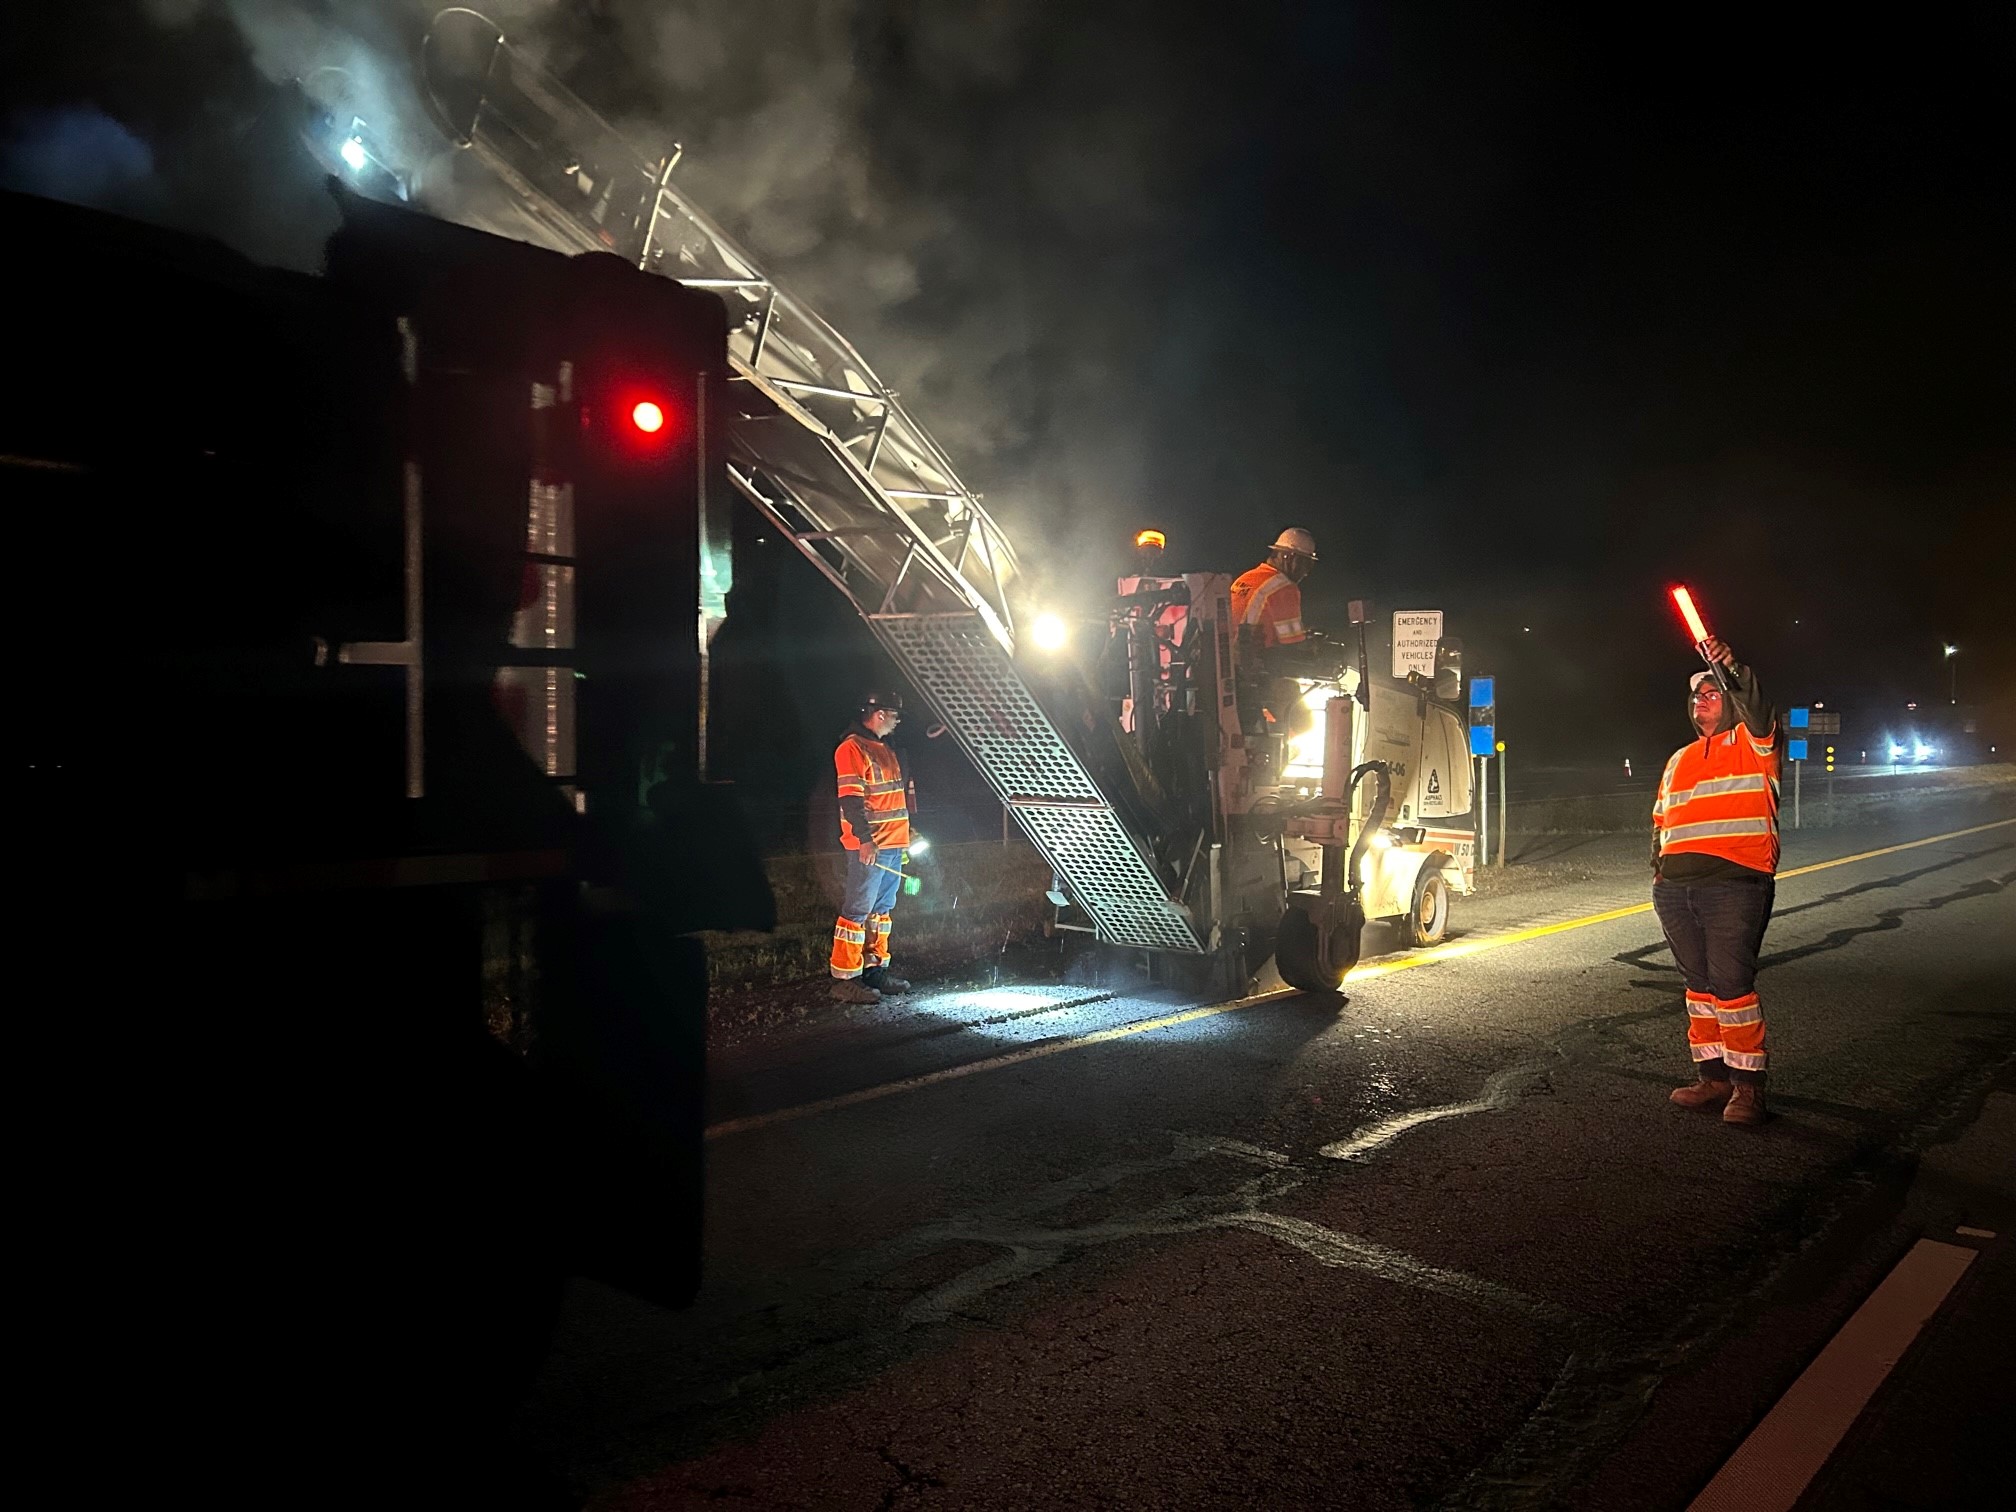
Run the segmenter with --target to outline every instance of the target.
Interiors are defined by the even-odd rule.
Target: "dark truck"
[[[704,780],[702,550],[724,489],[719,394],[728,375],[721,301],[600,254],[568,258],[344,195],[319,278],[253,266],[216,244],[29,197],[0,195],[0,229],[14,269],[0,473],[15,538],[15,727],[26,752],[19,861],[27,914],[14,1010],[25,1196],[52,1412],[113,1438],[147,1480],[275,1505],[516,1504],[529,1485],[507,1470],[508,1411],[539,1363],[565,1277],[586,1274],[673,1307],[696,1289],[700,1255],[706,974],[696,929],[769,927],[773,904],[730,797]]]

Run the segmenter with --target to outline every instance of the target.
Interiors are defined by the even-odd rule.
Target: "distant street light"
[[[1957,705],[1957,662],[1958,646],[1947,642],[1944,647],[1944,655],[1948,662],[1951,675],[1949,687],[1949,703]]]

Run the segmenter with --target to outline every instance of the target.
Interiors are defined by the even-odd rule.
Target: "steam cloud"
[[[1063,25],[1035,0],[989,0],[955,7],[842,0],[785,9],[730,0],[495,1],[485,12],[649,155],[682,143],[681,184],[776,273],[848,335],[939,439],[1024,549],[1030,567],[1109,557],[1123,530],[1155,514],[1141,391],[1149,371],[1206,360],[1219,332],[1193,318],[1178,331],[1149,318],[1158,268],[1139,254],[1166,234],[1186,177],[1210,170],[1179,102],[1198,93],[1127,11]],[[9,120],[0,182],[208,231],[258,259],[312,269],[333,219],[318,178],[276,109],[279,87],[300,79],[318,97],[335,92],[438,191],[449,149],[417,98],[412,61],[435,0],[139,0],[76,47],[75,94]],[[116,60],[142,82],[119,100],[98,101],[92,80]]]

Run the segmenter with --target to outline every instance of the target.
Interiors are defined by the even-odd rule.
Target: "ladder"
[[[1016,667],[1013,591],[1019,569],[1013,547],[936,443],[841,333],[775,281],[672,181],[681,153],[648,160],[561,83],[518,52],[495,24],[474,10],[455,8],[437,14],[421,47],[421,81],[438,124],[516,194],[509,203],[477,218],[481,228],[569,252],[611,251],[648,270],[718,294],[728,308],[732,403],[727,473],[735,488],[849,600],[1051,865],[1104,941],[1118,945],[1198,953],[1208,944]],[[711,633],[724,613],[727,574],[703,549],[703,620]],[[703,544],[725,552],[725,543],[703,523]]]

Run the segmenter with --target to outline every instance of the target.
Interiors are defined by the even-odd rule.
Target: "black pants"
[[[1764,1026],[1755,986],[1759,953],[1775,897],[1775,879],[1761,874],[1749,877],[1682,884],[1659,880],[1653,886],[1653,906],[1686,986],[1690,1049],[1701,1075],[1761,1084],[1767,1071]]]

